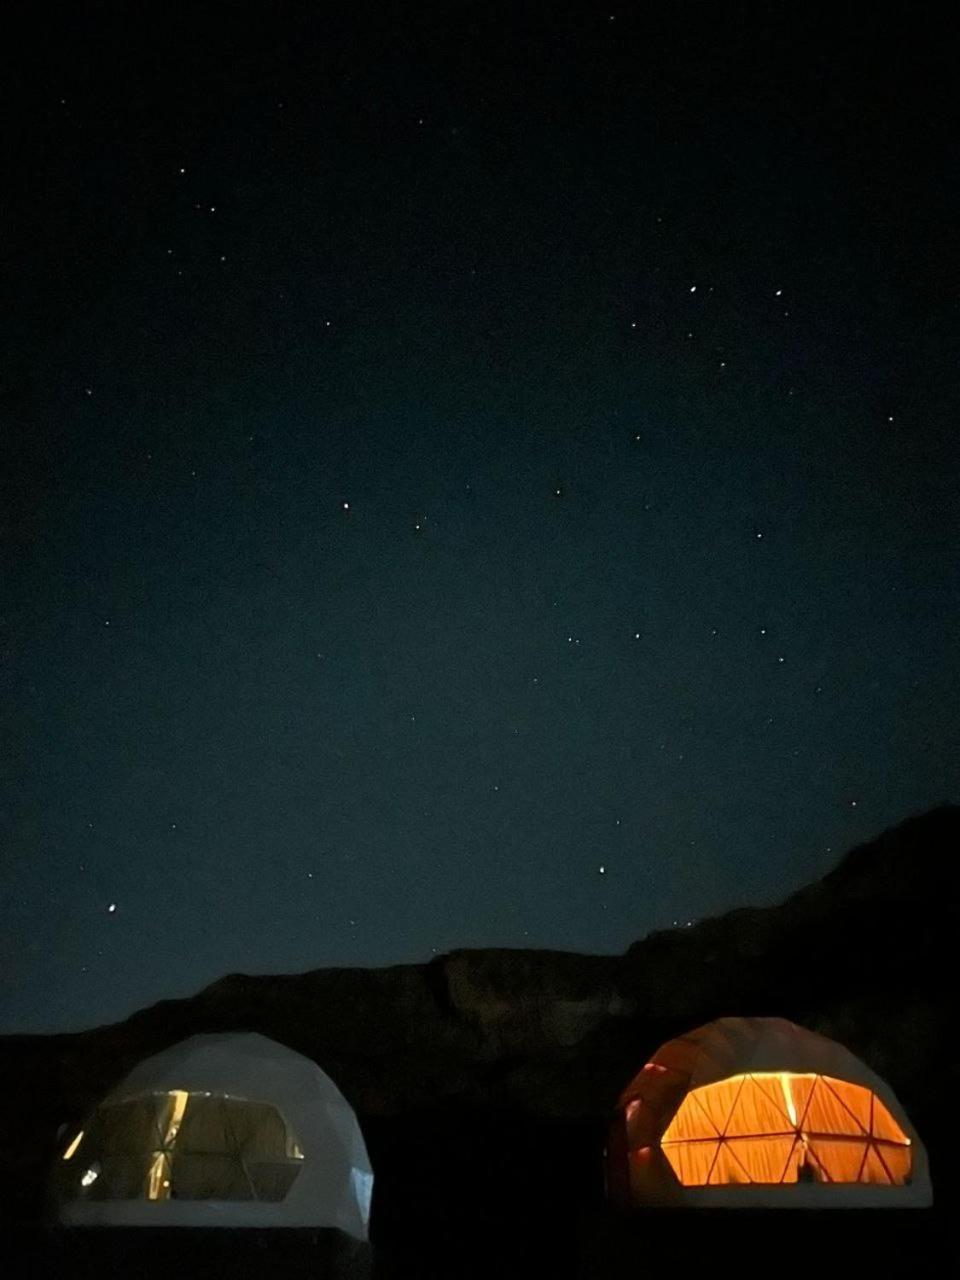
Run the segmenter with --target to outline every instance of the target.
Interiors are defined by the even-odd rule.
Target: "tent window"
[[[61,1165],[68,1197],[87,1200],[141,1199],[152,1200],[283,1201],[303,1166],[304,1154],[298,1139],[274,1104],[230,1096],[173,1090],[153,1093],[101,1106],[82,1135],[82,1158]],[[71,1158],[81,1143],[75,1139],[64,1160]]]
[[[787,1184],[806,1182],[906,1185],[910,1180],[912,1164],[910,1141],[879,1098],[869,1088],[821,1075],[779,1072],[746,1074],[722,1080],[688,1092],[660,1140],[662,1148],[677,1179],[684,1186],[708,1186],[750,1183]]]

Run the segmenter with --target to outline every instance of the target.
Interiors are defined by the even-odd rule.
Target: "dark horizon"
[[[734,904],[712,915],[689,921],[676,920],[655,928],[626,946],[621,952],[594,953],[553,947],[453,948],[446,952],[434,951],[423,960],[399,961],[387,965],[313,966],[297,971],[280,970],[261,972],[238,970],[222,973],[190,990],[161,995],[145,1004],[89,1025],[60,1027],[50,1031],[6,1032],[0,1028],[0,1037],[73,1035],[99,1031],[151,1010],[156,1006],[181,1001],[188,1002],[219,982],[238,977],[266,977],[299,978],[326,971],[355,970],[377,971],[398,967],[418,966],[445,958],[464,950],[478,952],[500,950],[538,953],[545,955],[580,955],[585,959],[606,958],[617,959],[626,955],[627,951],[661,933],[683,934],[687,928],[694,930],[690,937],[695,942],[697,927],[743,909],[758,910],[783,905],[796,894],[821,883],[824,877],[788,888],[778,900],[768,903],[751,902]],[[960,816],[960,805],[945,803],[922,813],[912,814],[868,840],[845,849],[834,866],[823,873],[828,876],[849,864],[851,857],[863,850],[873,851],[873,846],[892,837],[900,841],[913,829],[945,816]],[[868,882],[871,873],[867,868]]]
[[[842,906],[856,883],[855,899],[862,903],[876,898],[874,909],[890,904],[890,883],[905,873],[909,863],[910,895],[921,902],[927,894],[931,902],[952,900],[945,889],[938,895],[934,888],[943,878],[943,846],[960,820],[960,805],[944,804],[923,813],[913,814],[867,841],[849,848],[824,876],[792,889],[772,904],[741,904],[698,920],[674,920],[667,927],[654,929],[621,951],[604,954],[550,947],[460,948],[434,953],[425,961],[400,961],[387,965],[315,966],[295,972],[254,973],[244,969],[222,974],[192,991],[166,996],[109,1019],[83,1027],[66,1027],[46,1032],[0,1032],[0,1039],[16,1042],[48,1037],[97,1035],[130,1024],[141,1025],[164,1006],[189,1006],[213,987],[222,987],[218,1003],[229,989],[227,1004],[235,1007],[247,991],[246,979],[301,979],[323,974],[361,973],[384,974],[393,969],[419,969],[468,956],[476,957],[479,974],[490,963],[494,973],[510,974],[513,985],[526,966],[515,967],[515,955],[536,955],[549,964],[552,958],[625,961],[631,953],[672,933],[681,948],[671,952],[678,978],[684,971],[696,987],[695,964],[703,965],[704,949],[716,961],[717,948],[738,947],[748,932],[755,946],[762,937],[768,947],[779,930],[766,928],[754,918],[746,928],[739,918],[741,911],[759,914],[785,908],[787,927],[798,933],[804,932],[803,915],[812,905],[809,890],[820,890],[814,913],[842,916]],[[536,989],[536,980],[527,969],[524,990]],[[329,987],[320,996],[321,1005],[336,989]],[[599,986],[612,979],[608,971]],[[788,1001],[796,999],[796,991],[791,991]],[[266,995],[261,987],[260,1002]]]
[[[196,990],[223,975],[418,962],[460,947],[522,947],[616,954],[647,933],[742,905],[768,905],[830,870],[850,848],[957,796],[960,584],[955,95],[948,33],[895,7],[863,25],[852,15],[646,14],[595,5],[315,12],[281,4],[235,13],[98,3],[80,15],[37,4],[16,49],[3,219],[9,287],[0,382],[7,464],[0,475],[5,816],[0,877],[0,1032],[78,1030]]]

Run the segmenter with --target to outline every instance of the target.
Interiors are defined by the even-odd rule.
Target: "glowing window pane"
[[[91,1178],[74,1165],[64,1169],[68,1194],[80,1199],[213,1200],[230,1201],[254,1199],[277,1202],[286,1196],[304,1165],[305,1151],[274,1104],[234,1097],[173,1089],[104,1105],[93,1116],[85,1134],[78,1135],[68,1150],[72,1156],[83,1136],[86,1170],[97,1170]]]
[[[909,1181],[911,1169],[910,1141],[879,1099],[866,1087],[827,1077],[783,1071],[738,1075],[688,1092],[661,1139],[662,1149],[680,1183],[686,1186],[724,1185],[751,1182],[770,1184],[804,1181],[902,1184]]]

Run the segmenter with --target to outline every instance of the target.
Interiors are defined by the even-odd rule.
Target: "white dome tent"
[[[933,1203],[928,1163],[922,1142],[889,1085],[840,1044],[781,1018],[724,1018],[686,1033],[662,1046],[621,1094],[606,1153],[609,1195],[626,1206],[826,1208],[833,1207],[925,1207]]]
[[[259,1034],[216,1034],[194,1036],[138,1064],[103,1100],[58,1156],[54,1179],[58,1220],[65,1225],[336,1228],[360,1241],[367,1241],[373,1174],[357,1118],[335,1084],[314,1062]]]

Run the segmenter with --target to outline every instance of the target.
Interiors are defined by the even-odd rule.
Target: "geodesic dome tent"
[[[609,1196],[624,1205],[730,1207],[923,1207],[933,1202],[926,1151],[889,1086],[840,1044],[778,1018],[726,1018],[694,1030],[662,1046],[621,1095],[607,1150],[607,1183]]]
[[[258,1034],[219,1034],[194,1036],[140,1063],[99,1105],[58,1156],[53,1178],[57,1217],[65,1225],[112,1225],[336,1228],[359,1240],[367,1240],[373,1174],[356,1116],[336,1086],[314,1062]]]

